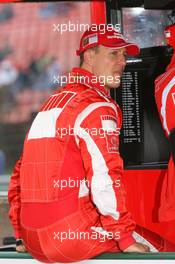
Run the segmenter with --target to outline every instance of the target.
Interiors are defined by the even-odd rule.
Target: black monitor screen
[[[123,124],[120,139],[120,151],[126,166],[143,166],[149,168],[166,166],[169,156],[169,144],[161,125],[154,96],[154,79],[163,72],[171,57],[164,51],[166,51],[165,47],[157,47],[155,51],[156,55],[149,57],[142,57],[136,62],[128,63],[122,78],[122,83],[120,88],[113,91],[113,96],[122,109],[123,117]]]

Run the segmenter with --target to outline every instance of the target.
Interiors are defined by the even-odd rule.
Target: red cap
[[[172,46],[175,47],[175,24],[171,24],[173,25],[170,25],[165,28],[165,35],[167,42],[167,44]]]
[[[88,49],[99,45],[103,45],[103,46],[115,49],[124,48],[125,46],[128,55],[133,56],[139,55],[140,49],[137,45],[132,43],[128,43],[124,38],[122,34],[113,27],[108,25],[104,25],[104,27],[101,27],[102,25],[99,26],[92,26],[87,30],[84,33],[82,37],[80,42],[80,46],[79,50],[76,51],[77,55],[79,55],[83,52]]]

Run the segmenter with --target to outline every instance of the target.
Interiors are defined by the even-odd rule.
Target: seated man
[[[139,54],[139,49],[135,44],[127,43],[119,32],[105,26],[105,31],[93,30],[92,27],[83,34],[77,55],[80,55],[80,67],[72,70],[68,84],[55,92],[43,105],[31,126],[25,140],[22,158],[18,162],[12,176],[9,189],[10,217],[16,231],[16,238],[22,239],[28,252],[35,258],[44,262],[73,262],[91,258],[105,252],[148,252],[150,247],[136,241],[133,235],[135,224],[125,205],[125,193],[122,181],[123,169],[123,162],[119,153],[119,134],[122,123],[121,111],[117,104],[110,96],[110,89],[116,89],[120,84],[120,79],[126,64],[126,54],[133,56]]]
[[[169,26],[165,28],[165,33],[167,44],[174,48],[174,53],[172,57],[169,65],[167,66],[166,71],[155,80],[155,97],[159,113],[163,128],[169,140],[171,148],[171,154],[168,166],[168,169],[164,179],[162,191],[161,196],[161,203],[159,213],[159,221],[170,221],[175,220],[175,24]]]

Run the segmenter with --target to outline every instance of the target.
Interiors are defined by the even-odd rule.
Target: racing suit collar
[[[85,85],[94,89],[96,89],[103,93],[108,97],[110,97],[110,91],[105,89],[104,85],[103,85],[98,81],[93,81],[98,79],[97,78],[97,77],[87,70],[86,70],[82,68],[74,67],[71,72],[71,75],[76,76],[77,76],[77,80],[76,78],[75,81],[75,82],[84,84]],[[88,77],[89,78],[84,78],[83,80],[78,78],[79,77],[82,76]]]

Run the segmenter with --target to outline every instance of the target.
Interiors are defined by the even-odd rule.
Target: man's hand
[[[24,253],[27,252],[27,251],[23,243],[22,239],[17,239],[16,242],[16,251],[20,253]]]
[[[24,245],[18,245],[20,246],[16,246],[16,251],[20,253],[24,253],[27,252],[27,251]]]
[[[150,252],[150,248],[148,246],[141,243],[136,242],[136,243],[133,244],[127,248],[122,252],[126,252],[131,253],[133,252],[140,253]]]

